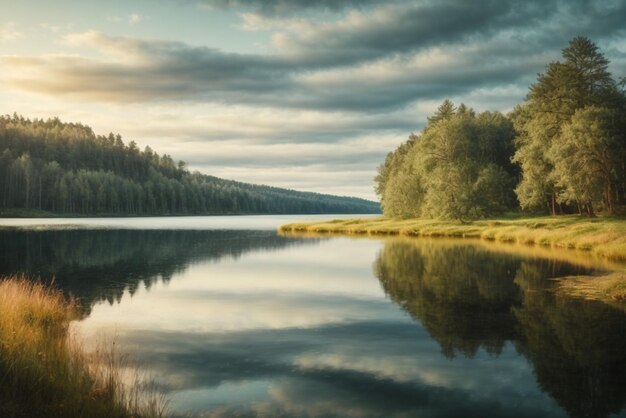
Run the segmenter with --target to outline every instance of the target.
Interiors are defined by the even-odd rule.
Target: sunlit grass
[[[144,390],[144,383],[137,373],[131,374],[131,378],[123,375],[126,366],[123,357],[116,352],[113,344],[104,346],[92,353],[87,353],[78,340],[72,337],[68,331],[69,322],[77,317],[78,309],[74,302],[66,298],[57,290],[22,277],[0,277],[0,417],[159,417],[165,415],[165,404],[155,393]]]
[[[492,241],[582,250],[594,255],[614,260],[626,260],[626,220],[614,218],[582,218],[578,216],[560,216],[558,217],[507,218],[477,221],[466,223],[451,221],[424,219],[395,220],[383,217],[366,219],[335,220],[325,222],[288,224],[281,227],[280,231],[284,233],[308,233],[325,234],[334,233],[360,235],[395,235],[466,238],[479,238]]]
[[[561,293],[569,296],[578,297],[590,300],[598,300],[609,303],[617,303],[622,307],[626,308],[626,272],[616,272],[603,276],[572,276],[559,279],[557,290]]]

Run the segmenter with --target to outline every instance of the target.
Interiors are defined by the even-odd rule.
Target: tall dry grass
[[[68,328],[71,320],[77,318],[78,310],[74,301],[68,299],[59,291],[21,276],[0,277],[0,417],[105,417],[109,418],[142,417],[165,417],[165,402],[154,392],[146,391],[146,383],[136,374],[124,375],[128,365],[124,357],[117,352],[113,343],[88,354],[78,339],[70,335]]]

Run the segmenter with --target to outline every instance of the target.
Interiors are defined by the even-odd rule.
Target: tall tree
[[[451,100],[445,99],[442,103],[438,108],[434,115],[427,118],[429,126],[434,124],[439,121],[443,120],[447,120],[456,114],[456,108]],[[465,106],[463,105],[463,110],[465,110]]]
[[[561,135],[563,128],[572,118],[577,110],[593,105],[614,102],[617,95],[616,85],[608,71],[608,61],[593,42],[584,37],[575,37],[562,52],[564,62],[553,62],[548,65],[545,72],[539,75],[537,80],[531,87],[525,103],[516,109],[513,116],[519,134],[516,140],[517,149],[513,159],[520,166],[522,174],[521,181],[516,190],[522,208],[530,209],[545,206],[549,207],[554,216],[557,212],[557,203],[564,200],[558,198],[563,195],[563,185],[555,171],[554,153],[549,150]]]

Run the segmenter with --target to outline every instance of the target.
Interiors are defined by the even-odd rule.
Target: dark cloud
[[[335,12],[349,9],[366,7],[375,4],[385,3],[385,0],[199,0],[197,3],[221,9],[249,10],[267,16],[285,16],[303,12],[304,11],[330,11]]]
[[[379,80],[365,68],[360,74],[333,74],[331,69],[308,78],[301,64],[288,63],[283,58],[229,54],[206,48],[191,47],[182,43],[141,41],[89,33],[82,37],[91,45],[106,49],[114,46],[119,53],[136,55],[139,59],[116,62],[85,58],[70,57],[4,58],[5,63],[15,71],[9,83],[21,89],[53,95],[65,95],[87,100],[118,102],[131,102],[173,100],[211,101],[221,103],[235,103],[330,110],[344,110],[377,112],[399,107],[417,99],[426,99],[450,96],[479,87],[513,82],[535,69],[536,63],[531,60],[498,62],[492,60],[487,68],[481,56],[460,57],[460,65],[413,69],[414,63],[398,61],[398,68],[388,68],[396,73]]]
[[[270,18],[270,25],[282,32],[275,37],[276,53],[267,55],[237,54],[175,42],[151,41],[107,36],[92,32],[72,36],[68,41],[102,51],[102,58],[78,58],[74,56],[4,57],[9,72],[8,83],[20,89],[53,95],[66,95],[86,100],[115,102],[172,101],[195,101],[281,108],[299,108],[369,112],[387,112],[415,101],[464,95],[479,88],[490,88],[502,85],[527,83],[550,61],[559,58],[559,51],[575,34],[588,34],[601,43],[623,38],[625,33],[626,2],[592,1],[484,1],[479,4],[458,0],[394,4],[374,8],[366,12],[354,12],[334,22],[321,23],[311,20]],[[317,7],[336,9],[339,3],[329,1],[315,2],[307,7],[308,2],[217,0],[210,3],[222,7],[246,7],[277,11],[288,7],[295,10]],[[355,6],[349,1],[341,6],[347,9]]]
[[[480,4],[459,0],[450,0],[438,2],[424,2],[392,7],[382,7],[368,13],[357,14],[336,23],[310,28],[306,31],[295,31],[278,39],[280,44],[288,54],[299,54],[300,59],[309,61],[311,65],[348,65],[396,54],[410,52],[463,41],[470,42],[478,42],[503,29],[510,29],[528,24],[529,20],[552,15],[556,9],[554,1],[546,0],[541,8],[530,7],[531,2],[484,1]]]

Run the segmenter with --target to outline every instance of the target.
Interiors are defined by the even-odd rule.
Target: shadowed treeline
[[[602,303],[560,296],[553,291],[554,282],[547,278],[590,273],[589,269],[550,260],[526,260],[510,255],[495,255],[477,247],[459,244],[416,243],[391,241],[381,251],[374,265],[375,272],[388,296],[423,325],[430,335],[440,344],[443,354],[451,358],[459,353],[473,358],[480,348],[498,356],[507,342],[513,343],[517,351],[532,363],[538,383],[571,417],[605,417],[621,411],[626,403],[626,318],[623,311]]]
[[[40,231],[18,230],[0,230],[0,276],[18,273],[48,281],[54,280],[56,286],[78,298],[80,304],[87,313],[92,304],[100,300],[119,301],[127,288],[131,295],[142,285],[149,289],[157,280],[169,281],[174,274],[184,271],[190,264],[230,257],[236,258],[250,251],[279,249],[292,245],[315,244],[315,240],[279,237],[272,231],[244,231],[224,230],[202,231],[180,230],[52,230]]]
[[[222,179],[187,170],[184,162],[176,162],[168,155],[159,155],[148,146],[141,152],[134,141],[125,144],[119,135],[95,135],[91,128],[79,123],[64,123],[57,118],[45,120],[38,119],[30,120],[16,114],[0,116],[0,208],[20,211],[42,210],[67,214],[123,214],[142,215],[264,213],[379,213],[379,204],[361,199],[290,190]]]

